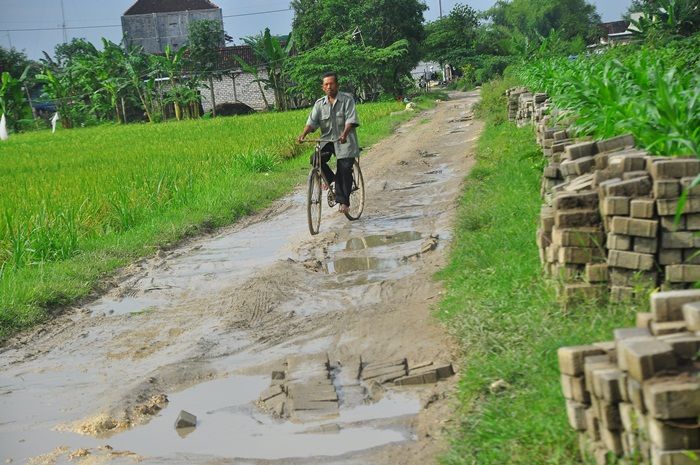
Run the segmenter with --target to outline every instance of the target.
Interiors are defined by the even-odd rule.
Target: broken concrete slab
[[[196,416],[186,411],[181,410],[175,422],[175,429],[184,428],[191,428],[196,427],[197,421]]]

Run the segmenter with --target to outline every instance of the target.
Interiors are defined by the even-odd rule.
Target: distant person
[[[315,102],[302,133],[297,139],[300,144],[307,135],[320,128],[321,132],[320,139],[330,141],[321,148],[322,161],[321,167],[328,182],[335,184],[335,199],[339,206],[339,213],[348,213],[353,180],[352,177],[354,160],[360,155],[359,146],[355,128],[359,127],[360,123],[355,110],[355,102],[351,94],[338,91],[338,76],[334,71],[323,74],[322,81],[322,88],[326,96],[319,99]],[[337,160],[337,173],[334,174],[328,165],[329,158],[335,153]]]

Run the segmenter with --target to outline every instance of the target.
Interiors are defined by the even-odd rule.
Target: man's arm
[[[308,125],[305,125],[304,129],[301,134],[297,139],[298,143],[302,143],[306,136],[310,133],[314,132],[317,128],[307,124]]]
[[[319,110],[315,104],[310,113],[303,131],[299,136],[297,140],[298,143],[302,143],[306,136],[310,133],[315,131],[319,126]]]

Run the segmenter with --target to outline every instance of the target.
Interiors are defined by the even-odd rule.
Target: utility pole
[[[63,0],[60,0],[61,12],[62,20],[62,24],[63,42],[66,43],[68,42],[67,37],[67,33],[65,20],[65,16],[64,5]]]
[[[9,45],[10,50],[14,49],[13,48],[13,45],[11,37],[11,33],[8,31],[7,30],[7,34]]]
[[[439,1],[439,16],[441,20],[443,16],[442,9],[442,4],[441,0],[437,0]]]

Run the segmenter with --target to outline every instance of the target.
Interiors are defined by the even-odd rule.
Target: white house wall
[[[250,74],[242,73],[236,75],[235,80],[230,77],[224,77],[219,80],[214,78],[214,86],[215,100],[216,104],[241,102],[256,110],[264,110],[265,106],[257,83],[253,82],[255,78]],[[205,112],[210,111],[212,107],[210,90],[208,88],[208,82],[203,82],[200,88],[202,106]],[[274,105],[274,92],[270,89],[265,90],[264,85],[263,86],[267,100],[270,105]],[[264,78],[268,75],[262,70],[259,77]]]

